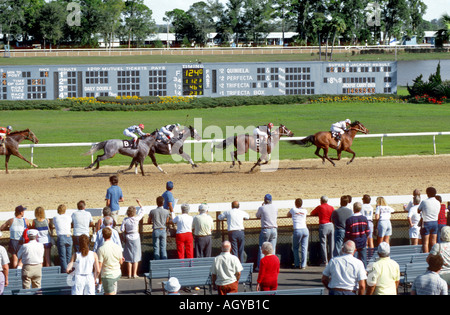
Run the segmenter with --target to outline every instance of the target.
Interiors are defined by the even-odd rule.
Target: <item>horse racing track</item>
[[[143,205],[156,205],[155,198],[164,192],[166,181],[172,180],[175,185],[173,192],[179,203],[210,203],[238,201],[262,201],[266,193],[272,194],[274,200],[315,199],[325,194],[331,198],[338,198],[342,195],[347,194],[357,197],[367,193],[372,196],[372,203],[377,196],[408,195],[417,187],[424,193],[427,186],[434,186],[440,194],[450,193],[450,182],[447,177],[450,164],[450,155],[432,156],[383,157],[373,158],[356,158],[352,164],[347,165],[347,158],[337,162],[335,167],[328,163],[323,165],[320,159],[289,161],[280,161],[278,169],[272,172],[262,172],[258,169],[252,173],[247,172],[254,163],[244,162],[240,170],[236,167],[231,170],[229,162],[199,164],[199,168],[193,170],[189,164],[185,163],[167,165],[163,167],[169,174],[161,174],[147,158],[145,166],[146,176],[136,175],[132,172],[119,175],[119,185],[124,193],[125,201],[122,206],[136,205],[135,199],[140,199]],[[56,209],[59,204],[64,203],[71,209],[75,209],[77,200],[85,200],[88,208],[102,208],[105,204],[104,197],[109,184],[109,176],[124,168],[103,165],[98,171],[79,169],[40,169],[12,170],[8,175],[1,171],[0,176],[2,183],[2,199],[0,211],[13,211],[16,206],[22,204],[32,211],[38,206],[42,206],[46,209]]]

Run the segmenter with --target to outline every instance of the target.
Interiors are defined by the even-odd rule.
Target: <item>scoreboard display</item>
[[[397,94],[397,62],[269,62],[267,63],[216,63],[97,65],[0,66],[0,100],[62,99],[67,98],[109,96],[178,96],[213,97],[267,95],[302,95],[335,94],[350,95]]]

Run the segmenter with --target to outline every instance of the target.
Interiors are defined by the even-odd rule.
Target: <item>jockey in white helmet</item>
[[[339,147],[341,139],[341,137],[345,132],[347,129],[348,125],[352,124],[350,119],[345,119],[345,120],[337,122],[331,125],[330,131],[337,141],[337,147]]]
[[[165,135],[166,135],[169,140],[173,143],[176,141],[175,137],[174,137],[176,133],[178,133],[180,130],[180,124],[178,123],[174,123],[176,124],[171,124],[164,126],[161,127],[159,131]]]

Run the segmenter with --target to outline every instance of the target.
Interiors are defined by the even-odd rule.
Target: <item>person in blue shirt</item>
[[[118,185],[118,176],[116,175],[112,175],[109,179],[111,185],[112,186],[107,189],[105,200],[106,198],[106,206],[110,207],[112,215],[113,219],[114,217],[115,222],[118,222],[117,217],[119,213],[120,207],[119,202],[123,202],[124,200],[122,190]]]
[[[164,201],[163,208],[168,210],[172,213],[174,211],[175,201],[172,192],[174,185],[172,181],[168,181],[166,184],[166,190],[162,195],[162,196],[164,199]]]

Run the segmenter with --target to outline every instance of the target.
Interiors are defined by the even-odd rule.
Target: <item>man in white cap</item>
[[[375,262],[367,267],[368,274],[366,295],[397,295],[397,292],[400,279],[400,269],[398,263],[390,258],[390,245],[385,242],[381,242],[378,248],[379,259]]]
[[[345,132],[347,130],[347,126],[351,124],[351,120],[349,119],[345,119],[345,120],[337,122],[331,125],[330,130],[332,134],[333,138],[334,136],[338,144],[335,146],[339,147],[341,140],[342,136]]]
[[[214,224],[212,217],[208,213],[208,205],[202,202],[198,210],[199,214],[194,217],[193,222],[194,248],[194,254],[196,258],[205,257],[211,257],[212,245],[212,231]]]
[[[180,290],[181,286],[177,278],[175,277],[170,277],[166,283],[165,281],[164,290],[168,292],[167,295],[180,295],[180,293],[178,291]]]
[[[34,229],[30,229],[28,232],[29,243],[23,244],[18,253],[19,262],[21,261],[23,265],[22,270],[22,285],[24,289],[35,288],[41,288],[42,268],[44,252],[44,245],[37,242],[38,230]]]

